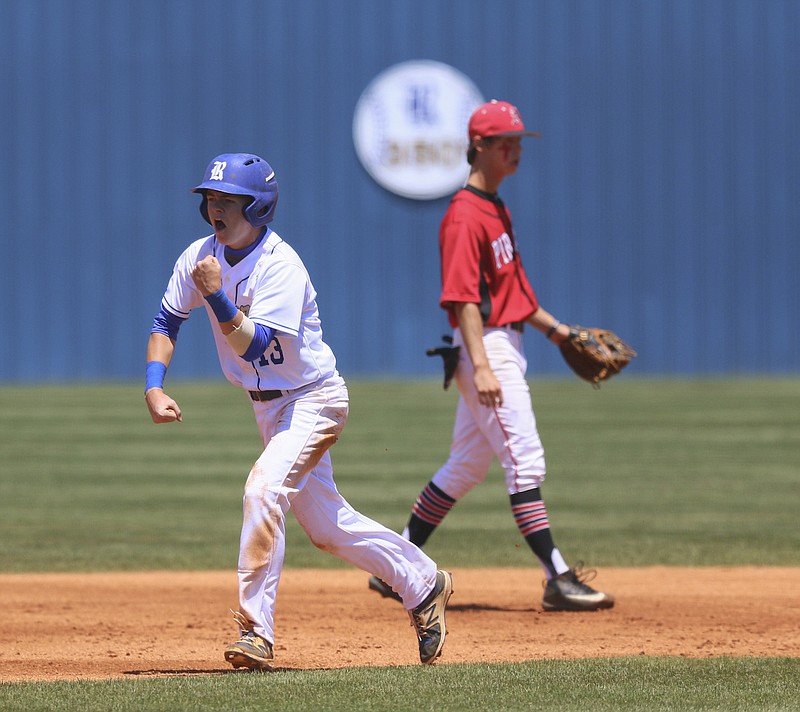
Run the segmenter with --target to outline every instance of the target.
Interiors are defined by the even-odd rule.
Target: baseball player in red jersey
[[[587,611],[613,607],[614,597],[586,585],[595,572],[582,570],[581,565],[569,567],[555,545],[540,488],[545,478],[545,460],[525,375],[527,363],[523,347],[523,327],[527,323],[558,345],[569,335],[569,326],[561,323],[540,306],[522,266],[509,212],[496,192],[504,178],[515,173],[520,163],[523,136],[539,136],[526,131],[518,110],[510,103],[494,100],[477,108],[470,118],[468,160],[472,169],[465,186],[453,197],[440,226],[440,242],[442,285],[440,305],[447,311],[455,345],[461,347],[455,378],[460,393],[449,458],[418,496],[403,535],[418,546],[422,546],[458,500],[485,479],[493,458],[497,457],[504,471],[513,515],[521,533],[544,568],[547,580],[542,603],[544,609]],[[396,598],[395,591],[374,575],[368,585],[386,597]]]

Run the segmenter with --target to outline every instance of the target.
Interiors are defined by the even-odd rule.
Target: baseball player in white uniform
[[[259,669],[272,667],[276,594],[284,560],[286,513],[291,509],[313,544],[388,582],[401,597],[417,633],[421,663],[432,664],[441,653],[446,635],[445,607],[453,590],[452,577],[414,544],[354,510],[336,489],[329,450],[342,432],[348,415],[348,393],[329,346],[324,342],[314,288],[299,255],[268,225],[273,219],[279,193],[275,173],[265,160],[253,154],[220,154],[208,165],[203,182],[192,190],[202,196],[201,213],[214,232],[192,243],[178,258],[149,336],[145,400],[154,423],[182,421],[181,408],[162,388],[181,325],[193,309],[204,307],[209,317],[222,370],[229,381],[249,394],[265,449],[251,469],[244,490],[243,517],[238,564],[239,609],[234,615],[241,637],[225,649],[225,659],[235,667]]]

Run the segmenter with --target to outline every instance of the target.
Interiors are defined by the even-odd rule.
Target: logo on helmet
[[[215,161],[210,175],[209,180],[217,180],[221,181],[225,178],[223,173],[228,163],[224,161]]]

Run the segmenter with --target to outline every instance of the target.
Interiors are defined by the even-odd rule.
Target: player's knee
[[[336,555],[337,548],[332,539],[328,537],[317,535],[308,534],[311,543],[318,549]]]
[[[510,468],[505,471],[507,488],[509,493],[538,489],[543,483],[545,479],[545,472],[536,470],[534,471],[521,471],[518,469]]]
[[[449,462],[446,470],[440,470],[432,480],[434,484],[451,497],[456,500],[460,499],[476,486],[485,480],[488,470],[479,470],[473,467],[468,466],[458,467],[452,467]]]

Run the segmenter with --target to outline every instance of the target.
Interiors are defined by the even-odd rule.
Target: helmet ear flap
[[[266,188],[261,190],[243,210],[245,218],[255,227],[260,227],[265,225],[272,221],[275,211],[278,199],[278,191],[277,182],[272,178],[267,184]]]
[[[207,203],[207,196],[205,191],[201,191],[202,198],[201,203],[199,207],[200,212],[205,221],[211,224],[211,221],[208,214]]]
[[[256,199],[252,196],[247,196],[249,200],[242,208],[242,215],[249,223],[255,227],[258,227],[251,218],[252,214],[252,209],[256,201]]]

